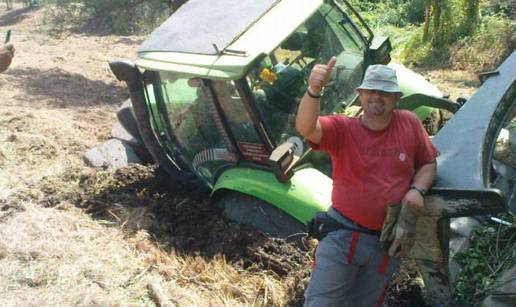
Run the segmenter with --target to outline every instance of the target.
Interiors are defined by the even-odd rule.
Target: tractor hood
[[[223,0],[216,1],[199,0],[190,0],[176,11],[166,22],[156,29],[142,45],[139,51],[139,59],[136,63],[140,68],[153,70],[183,72],[201,77],[208,77],[216,79],[236,79],[241,77],[251,63],[258,58],[270,52],[279,45],[298,27],[313,14],[323,2],[322,0]]]

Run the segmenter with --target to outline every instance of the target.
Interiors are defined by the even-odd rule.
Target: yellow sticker
[[[259,75],[262,80],[270,84],[271,85],[278,79],[277,75],[272,71],[267,68],[264,68]]]

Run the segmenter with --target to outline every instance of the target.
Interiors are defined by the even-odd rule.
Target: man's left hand
[[[408,256],[409,253],[415,241],[415,234],[417,217],[412,210],[405,205],[401,205],[399,216],[395,226],[394,231],[391,235],[392,242],[389,247],[388,252],[389,255],[398,257],[401,256]]]
[[[418,215],[422,215],[424,212],[424,199],[423,197],[417,190],[413,189],[409,189],[402,200],[402,204],[403,204],[409,208],[412,212]]]

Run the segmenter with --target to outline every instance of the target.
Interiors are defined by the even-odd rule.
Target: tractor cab
[[[305,20],[300,19],[292,25],[292,32],[284,40],[276,39],[277,44],[271,44],[261,52],[237,73],[229,74],[227,78],[210,77],[210,67],[206,67],[205,76],[179,71],[159,71],[148,73],[145,79],[147,86],[146,100],[151,106],[155,105],[159,115],[156,125],[167,138],[166,142],[180,153],[180,162],[212,186],[222,170],[238,164],[248,164],[263,168],[269,168],[269,158],[275,148],[286,142],[293,144],[292,151],[298,159],[309,151],[306,143],[300,138],[295,130],[295,118],[298,104],[306,89],[306,81],[313,66],[317,63],[325,63],[334,54],[337,58],[337,67],[331,78],[322,101],[322,114],[333,113],[344,104],[351,104],[355,97],[354,89],[360,83],[365,67],[364,57],[367,47],[365,38],[358,32],[345,14],[334,6],[322,4]],[[234,50],[210,50],[216,55],[210,55],[217,61],[242,61],[250,51],[242,48]],[[222,71],[223,67],[215,68]]]

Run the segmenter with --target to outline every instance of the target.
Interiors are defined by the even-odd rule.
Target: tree
[[[452,38],[450,34],[455,33],[459,37],[463,37],[473,33],[479,21],[480,0],[425,0],[425,21],[423,27],[423,35],[422,39],[424,43],[430,42],[436,46],[441,46]],[[453,1],[459,9],[454,11],[453,15],[456,17],[454,22],[451,18],[451,7]]]
[[[461,24],[461,35],[464,36],[472,34],[474,32],[475,28],[479,21],[480,14],[480,0],[461,0],[461,9],[464,13],[464,15]]]
[[[423,28],[423,42],[427,42],[428,41],[430,22],[431,2],[431,0],[425,0],[424,6],[425,6],[424,10],[425,16]]]

